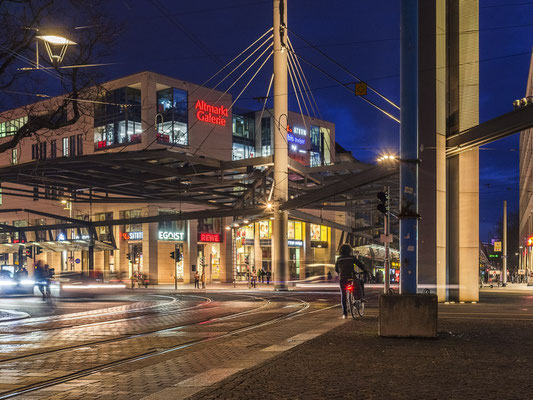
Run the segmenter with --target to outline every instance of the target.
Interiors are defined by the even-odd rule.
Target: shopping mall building
[[[219,91],[149,72],[143,72],[105,83],[103,93],[94,104],[94,111],[82,117],[76,125],[42,135],[25,139],[15,148],[0,156],[1,167],[63,157],[84,157],[88,155],[166,148],[197,156],[229,161],[271,155],[273,150],[273,122],[271,110],[236,113],[232,107],[232,97]],[[232,217],[97,227],[98,242],[94,249],[93,271],[89,270],[89,257],[85,231],[78,229],[29,232],[23,239],[15,232],[0,233],[2,264],[31,264],[39,258],[58,271],[83,271],[89,274],[116,274],[127,278],[137,271],[149,276],[151,283],[171,283],[177,277],[178,282],[190,282],[195,271],[204,272],[208,281],[229,282],[246,278],[246,270],[256,269],[271,270],[272,222],[269,218],[235,226]],[[14,209],[36,210],[42,213],[95,221],[131,218],[200,210],[205,208],[202,204],[182,202],[102,203],[89,204],[66,201],[56,194],[46,199],[32,197],[30,187],[20,187],[18,192],[3,190],[0,223],[16,227],[52,224],[59,219],[26,212],[9,212]],[[330,227],[301,220],[289,219],[288,228],[289,265],[291,279],[325,274],[331,269],[340,232]],[[289,157],[306,166],[316,167],[335,163],[335,127],[333,123],[303,116],[299,113],[289,112],[287,134]],[[1,113],[0,140],[6,140],[33,115],[43,114],[56,98]],[[42,252],[30,260],[20,248],[37,243]],[[345,213],[325,211],[319,216],[345,222]],[[177,251],[182,255],[179,260],[172,259],[170,254]]]

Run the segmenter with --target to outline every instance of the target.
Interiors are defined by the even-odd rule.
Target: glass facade
[[[95,148],[98,149],[120,144],[137,143],[141,142],[142,131],[141,118],[141,94],[140,90],[127,87],[105,92],[107,93],[99,98],[107,104],[95,104],[94,117],[94,134]]]
[[[255,147],[255,121],[253,116],[239,115],[233,114],[233,134],[232,157],[233,160],[237,160],[251,158],[256,156]]]
[[[272,137],[271,124],[271,117],[264,117],[261,121],[261,156],[267,156],[273,153],[272,149],[273,149]]]
[[[174,88],[167,88],[157,92],[157,111],[159,115],[157,126],[157,139],[158,143],[165,143],[182,146],[188,146],[189,142],[188,133],[188,95],[186,91]]]

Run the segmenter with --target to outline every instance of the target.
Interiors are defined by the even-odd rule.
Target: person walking
[[[347,297],[347,289],[349,279],[355,279],[355,264],[359,268],[367,275],[365,265],[352,255],[352,247],[348,244],[343,244],[339,250],[340,256],[337,260],[335,266],[335,272],[338,274],[341,294],[341,302],[343,318],[346,318],[348,312],[346,303]],[[360,280],[361,290],[364,298],[364,289],[363,282]]]
[[[44,266],[42,260],[39,260],[36,265],[34,271],[34,280],[35,282],[38,286],[39,290],[42,294],[42,300],[45,301],[46,299],[45,289],[46,283],[46,279],[45,275]]]
[[[253,288],[256,288],[257,277],[257,273],[255,269],[256,268],[252,269],[251,280],[251,284]]]
[[[271,284],[270,283],[271,276],[271,272],[272,271],[268,270],[266,272],[267,285]]]
[[[206,288],[205,283],[205,273],[203,270],[200,278],[202,286],[202,289],[205,289]]]
[[[200,289],[199,281],[200,277],[198,271],[195,271],[194,278],[194,288],[196,288]]]

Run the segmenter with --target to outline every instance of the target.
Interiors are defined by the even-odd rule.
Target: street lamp
[[[397,156],[392,154],[386,154],[381,156],[376,160],[379,162],[388,162],[397,160]]]
[[[76,45],[77,43],[69,39],[58,31],[56,30],[37,30],[36,38],[42,41],[52,64],[56,66],[61,63],[65,55],[69,45]],[[36,43],[36,69],[39,69],[39,40]]]

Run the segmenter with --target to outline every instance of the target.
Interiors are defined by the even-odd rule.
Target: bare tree
[[[105,11],[105,0],[0,0],[0,100],[0,108],[14,111],[2,113],[2,120],[13,120],[8,131],[0,135],[6,137],[0,144],[0,154],[15,147],[25,138],[33,137],[38,141],[46,140],[57,134],[63,134],[65,130],[78,128],[84,116],[92,115],[95,102],[102,89],[97,83],[101,79],[98,68],[94,65],[102,60],[108,54],[118,31],[119,24],[110,22]],[[37,66],[36,51],[40,35],[50,30],[59,31],[69,33],[64,36],[77,44],[69,46],[61,63],[49,59],[46,53],[40,51],[39,64]],[[52,50],[59,51],[57,47],[52,46]],[[61,93],[59,98],[50,98]]]

